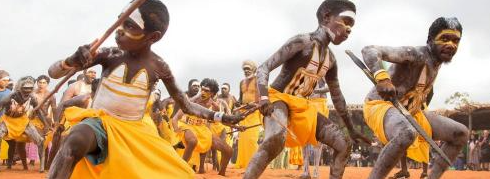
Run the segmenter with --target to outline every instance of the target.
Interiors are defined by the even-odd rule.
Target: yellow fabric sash
[[[363,111],[365,121],[374,133],[377,138],[384,144],[388,144],[388,140],[384,132],[384,117],[387,111],[392,107],[394,107],[392,103],[387,101],[377,100],[373,100],[365,103]],[[407,150],[407,156],[412,159],[416,161],[421,162],[428,163],[429,159],[429,144],[418,134],[417,137]],[[412,115],[417,122],[424,130],[432,138],[432,129],[429,122],[421,110],[419,110],[413,115]]]
[[[295,141],[288,132],[285,145],[287,147],[304,146],[307,144],[317,145],[316,135],[317,115],[318,111],[317,110],[310,100],[300,97],[295,96],[280,92],[272,88],[268,88],[269,90],[269,97],[271,102],[280,101],[285,102],[288,106],[289,112],[288,129],[292,131],[297,138]]]
[[[1,116],[1,121],[5,122],[8,132],[6,136],[5,135],[3,139],[8,140],[12,140],[25,142],[29,140],[28,139],[27,137],[24,133],[26,128],[29,123],[29,118],[25,115],[15,118],[10,117],[5,114]]]
[[[102,165],[100,173],[94,172],[98,170],[92,164],[82,160],[77,164],[71,178],[135,178],[139,179],[148,178],[194,178],[194,173],[190,167],[181,159],[170,144],[153,131],[153,127],[149,125],[142,120],[132,121],[122,120],[112,117],[101,110],[93,109],[86,109],[73,118],[81,118],[94,117],[93,115],[101,119],[103,126],[107,133],[108,141],[108,156]]]

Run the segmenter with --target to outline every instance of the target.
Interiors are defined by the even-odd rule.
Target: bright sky
[[[154,46],[153,50],[166,60],[179,82],[180,88],[184,91],[190,78],[216,78],[220,84],[226,81],[232,85],[232,93],[238,94],[238,83],[244,77],[240,67],[243,60],[249,59],[262,63],[289,38],[299,33],[313,32],[317,27],[315,13],[322,0],[186,0],[163,0],[170,12],[170,26],[164,38]],[[357,0],[357,19],[350,38],[341,45],[332,47],[338,60],[341,87],[348,103],[362,103],[365,95],[372,86],[365,76],[345,54],[344,50],[349,49],[360,55],[360,50],[367,45],[385,45],[392,46],[411,45],[416,46],[425,45],[429,26],[438,16],[456,16],[463,25],[463,35],[459,50],[451,63],[442,67],[435,84],[435,95],[430,108],[450,107],[443,103],[455,91],[468,92],[474,101],[490,103],[490,76],[488,72],[490,65],[490,51],[488,50],[490,37],[490,24],[487,18],[490,17],[489,2],[484,0],[463,1],[459,0],[414,0],[410,1],[398,0],[385,1],[381,0]],[[97,38],[116,20],[117,16],[130,0],[105,1],[95,0],[72,1],[60,0],[1,0],[0,6],[4,7],[0,13],[0,55],[0,69],[6,69],[15,80],[26,75],[36,76],[47,73],[49,65],[72,54],[78,46],[88,43]],[[104,44],[104,46],[116,45],[112,36]]]

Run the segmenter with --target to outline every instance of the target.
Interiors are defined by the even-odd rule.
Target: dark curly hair
[[[216,80],[207,78],[206,78],[202,80],[200,84],[201,86],[202,88],[202,86],[210,88],[210,92],[214,94],[216,94],[219,90],[219,86]]]
[[[145,29],[143,29],[147,32],[151,32],[158,31],[162,33],[162,35],[165,34],[169,24],[169,14],[166,6],[159,0],[146,0],[139,8],[142,18],[144,21],[144,25]]]
[[[450,18],[444,17],[439,17],[433,22],[429,29],[428,37],[427,42],[428,43],[434,39],[442,30],[449,29],[457,30],[458,31],[462,34],[462,26],[458,20],[458,19],[454,17]]]
[[[319,7],[316,14],[318,22],[319,23],[321,23],[326,15],[327,14],[333,15],[337,15],[342,12],[346,10],[350,10],[354,12],[356,12],[356,6],[351,1],[347,0],[326,0],[322,2],[322,3]]]

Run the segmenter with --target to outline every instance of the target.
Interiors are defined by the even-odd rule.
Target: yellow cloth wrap
[[[14,118],[2,114],[1,121],[5,122],[8,131],[6,136],[3,137],[4,140],[13,140],[17,141],[24,142],[28,141],[28,139],[24,132],[26,128],[29,123],[29,119],[26,114],[20,117]]]
[[[375,81],[378,82],[385,79],[390,79],[390,75],[389,74],[386,70],[377,70],[379,71],[375,72],[374,77],[375,77]]]
[[[310,100],[315,107],[318,111],[321,114],[325,117],[328,118],[329,116],[329,110],[327,104],[327,98],[313,98],[315,99],[310,99]]]
[[[44,125],[40,119],[36,117],[37,118],[35,118],[30,121],[32,125],[33,125],[38,129],[43,129]]]
[[[196,137],[197,139],[197,144],[194,150],[194,152],[199,153],[204,153],[210,150],[212,143],[212,135],[213,135],[211,131],[205,124],[201,125],[191,125],[184,123],[178,123],[179,127],[184,131],[188,130],[192,132]],[[182,132],[178,134],[179,137],[186,147],[186,144],[185,139],[184,132]]]
[[[289,111],[289,118],[288,129],[298,137],[296,141],[288,132],[287,135],[285,146],[288,147],[305,146],[306,144],[317,145],[316,135],[317,115],[318,111],[317,110],[310,100],[304,98],[293,96],[288,94],[282,93],[272,88],[269,88],[269,97],[271,102],[282,101],[286,103],[288,107]]]
[[[289,163],[295,165],[303,165],[302,146],[298,146],[296,147],[290,148],[289,153]]]
[[[163,120],[162,121],[159,127],[161,133],[160,136],[172,145],[172,146],[177,144],[179,141],[177,135],[171,127],[167,121]]]
[[[384,132],[384,125],[383,120],[386,113],[391,107],[394,107],[392,103],[387,101],[377,100],[373,100],[365,103],[363,111],[365,121],[377,137],[383,144],[387,144],[388,142]],[[407,156],[415,161],[420,162],[428,163],[429,159],[429,144],[424,140],[422,136],[418,135],[414,142],[411,144],[407,150]],[[413,117],[429,136],[432,137],[432,129],[429,122],[421,110],[419,110]]]
[[[0,140],[1,140],[0,147],[0,160],[4,160],[8,159],[8,152],[9,146],[7,142],[5,140],[1,139]]]
[[[210,123],[209,127],[212,132],[213,135],[218,137],[218,138],[220,137],[223,130],[225,130],[226,133],[226,126],[219,122],[213,122],[215,123]]]
[[[259,138],[260,127],[253,127],[255,128],[250,128],[242,132],[239,132],[238,137],[238,148],[237,159],[235,164],[235,168],[247,168],[248,164],[252,157],[257,151],[259,146],[257,142]],[[246,127],[251,126],[262,123],[261,118],[261,114],[258,110],[247,116],[244,120],[239,122],[239,125]]]
[[[194,173],[190,167],[180,158],[171,145],[160,137],[153,131],[153,127],[149,125],[141,120],[135,121],[120,120],[107,114],[101,110],[93,109],[87,109],[78,114],[80,115],[73,118],[83,118],[94,117],[93,114],[100,118],[104,128],[106,130],[108,139],[108,155],[103,164],[99,175],[93,175],[95,168],[90,162],[85,165],[77,164],[71,177],[90,178],[182,178],[194,178]],[[79,162],[87,162],[83,160]]]

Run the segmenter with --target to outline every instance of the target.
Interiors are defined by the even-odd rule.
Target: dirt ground
[[[0,166],[0,179],[32,179],[45,178],[47,173],[40,173],[37,171],[38,165],[34,167],[30,166],[29,171],[23,171],[21,165],[17,164],[13,168],[12,170],[6,170],[6,166]],[[442,179],[490,179],[490,171],[448,171],[443,175]],[[279,170],[267,169],[261,177],[263,179],[286,179],[297,178],[301,175],[301,171],[295,170],[285,170],[283,169]],[[216,171],[210,171],[206,174],[201,175],[201,174],[196,175],[196,179],[222,179],[226,178],[231,179],[238,179],[243,176],[244,170],[242,169],[231,169],[231,168],[227,170],[227,177],[218,176]],[[354,179],[367,178],[372,168],[365,168],[347,167],[344,175],[344,179]],[[320,167],[320,178],[327,178],[329,173],[329,167]],[[410,170],[412,178],[419,178],[421,172],[421,168],[420,170]],[[391,175],[397,171],[396,169],[389,175]]]

